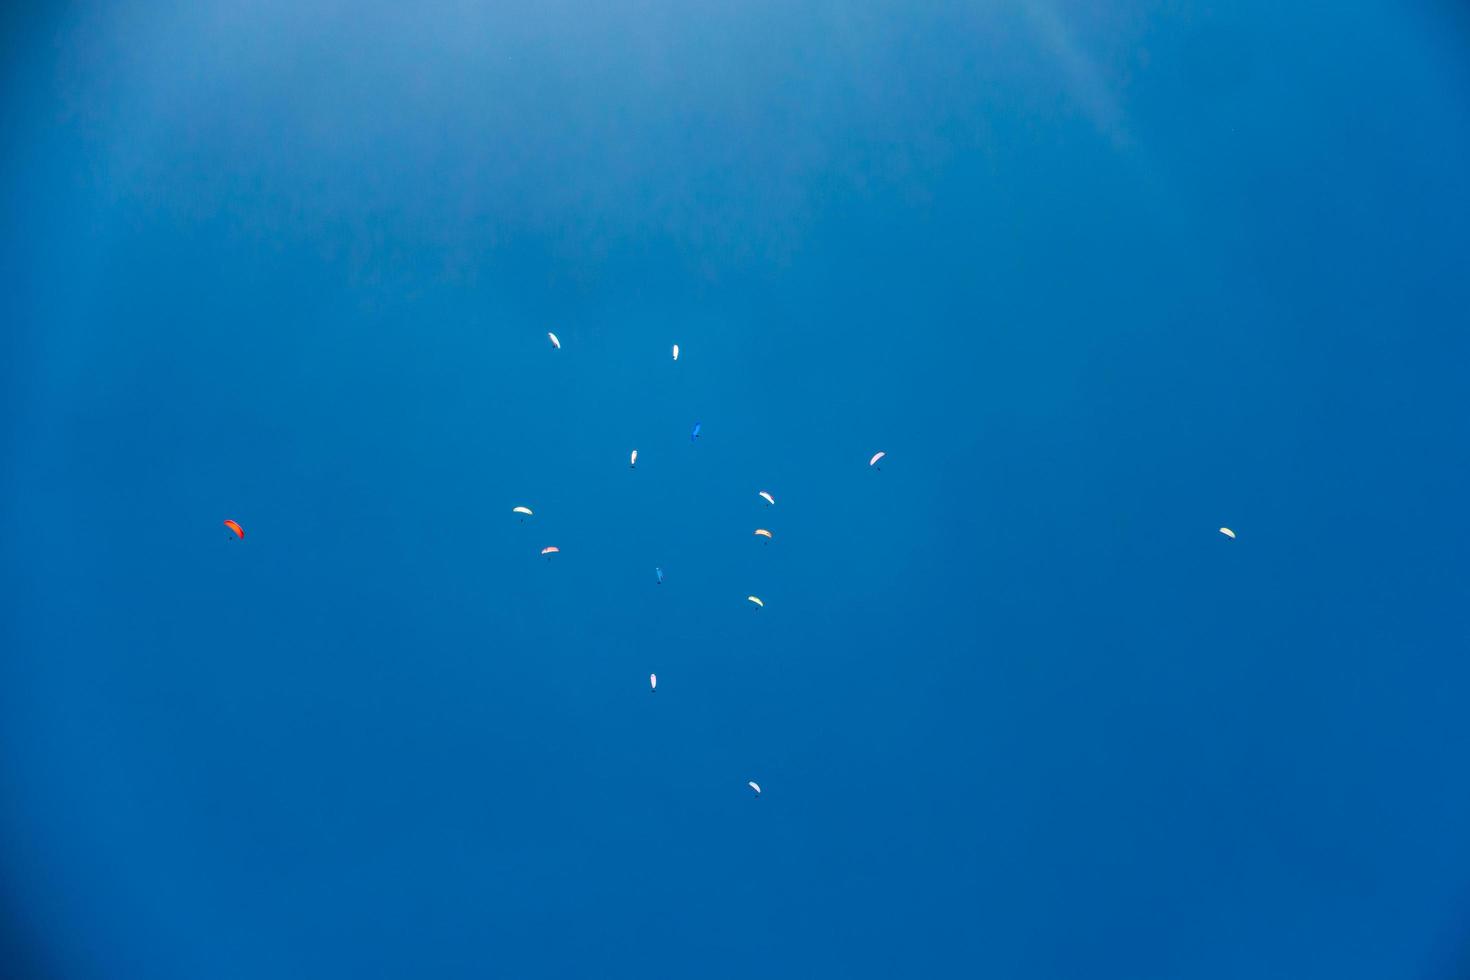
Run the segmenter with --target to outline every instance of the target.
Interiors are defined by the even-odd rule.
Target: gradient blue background
[[[1463,976],[1470,970],[1470,662],[1466,631],[1470,217],[1470,19],[1455,3],[1085,3],[190,3],[8,7],[3,61],[0,536],[0,915],[6,976],[71,978],[664,977],[1362,978]]]

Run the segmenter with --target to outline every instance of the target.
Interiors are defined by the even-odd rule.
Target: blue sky
[[[317,4],[38,5],[6,14],[3,157],[0,502],[0,911],[5,956],[32,977],[519,976],[1449,977],[1465,972],[1470,889],[1465,543],[1470,24],[1454,5],[1347,3],[1326,14],[1265,4]]]

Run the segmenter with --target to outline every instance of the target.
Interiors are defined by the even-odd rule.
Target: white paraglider
[[[761,490],[758,495],[763,498],[767,503],[769,507],[775,504],[774,497],[767,491]]]
[[[677,362],[679,358],[679,344],[674,344],[672,348],[672,357],[673,361]]]
[[[880,451],[871,457],[869,465],[874,466],[883,458],[887,455],[885,451]]]
[[[747,785],[754,791],[756,797],[758,798],[762,792],[759,784],[753,781],[749,781]]]
[[[649,677],[650,687],[651,691],[656,691],[657,683],[657,678],[656,673],[650,673]]]
[[[1237,537],[1234,531],[1227,527],[1222,527],[1218,529],[1221,534],[1233,540]]]
[[[548,332],[548,337],[553,347],[558,350],[561,348],[561,344],[555,333]]]
[[[761,599],[753,595],[749,595],[751,596],[747,596],[747,600],[756,605],[763,608],[763,603]]]
[[[630,468],[635,468],[638,456],[638,450],[634,449],[631,453],[630,458]]]

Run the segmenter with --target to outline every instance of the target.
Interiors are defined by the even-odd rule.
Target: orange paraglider
[[[243,540],[244,536],[244,532],[242,528],[236,521],[227,519],[223,523],[227,528],[237,536],[237,538]]]

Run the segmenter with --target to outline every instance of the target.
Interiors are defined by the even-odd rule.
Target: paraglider
[[[655,568],[656,576],[656,584],[661,585],[664,579],[664,574],[659,566]]]
[[[650,687],[651,691],[656,691],[657,682],[657,678],[656,673],[650,673],[649,677]]]
[[[872,456],[869,463],[870,467],[876,466],[879,460],[880,460],[886,456],[886,451],[881,451]]]
[[[553,347],[558,350],[561,348],[561,344],[555,333],[549,332],[547,335]]]
[[[529,507],[523,506],[517,506],[513,508],[513,513],[521,515],[520,522],[524,523],[525,517],[532,516],[533,512]]]
[[[1222,527],[1218,529],[1221,534],[1233,540],[1237,537],[1234,531],[1227,527]]]
[[[673,361],[677,362],[679,358],[679,344],[674,344],[672,348],[672,357]]]
[[[763,490],[759,492],[759,496],[763,498],[767,502],[767,506],[773,506],[775,502],[773,496],[767,491]]]
[[[762,792],[759,784],[753,781],[748,781],[748,785],[754,792],[756,798],[759,798]]]
[[[638,456],[638,450],[634,449],[631,453],[630,458],[630,468],[636,468],[636,463]]]
[[[554,546],[549,546],[542,549],[540,553],[544,556],[547,556],[549,561],[549,556],[553,554],[559,553],[559,548]]]
[[[224,526],[228,528],[238,539],[243,540],[244,532],[241,526],[234,520],[228,519],[223,521]]]
[[[759,607],[763,608],[764,604],[762,600],[756,596],[752,595],[747,596],[747,600]]]
[[[702,422],[696,422],[693,427],[690,437],[691,441],[692,442],[699,437],[702,429]]]
[[[772,539],[773,537],[772,532],[767,529],[759,528],[754,531],[754,535],[763,537],[767,539]]]

